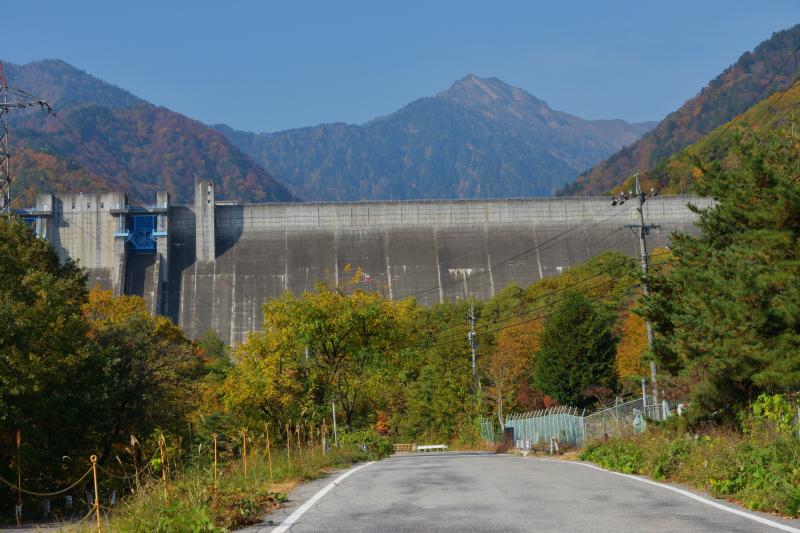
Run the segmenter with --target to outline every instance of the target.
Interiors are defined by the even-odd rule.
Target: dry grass
[[[157,478],[149,479],[139,492],[127,495],[118,506],[103,517],[105,531],[162,533],[171,532],[219,532],[256,523],[286,500],[286,494],[302,482],[324,475],[328,471],[344,467],[367,458],[359,449],[342,448],[323,454],[320,448],[305,450],[301,459],[295,456],[289,465],[284,454],[273,454],[273,482],[270,481],[268,460],[260,455],[252,455],[248,461],[248,470],[246,478],[240,460],[227,463],[221,468],[216,488],[213,479],[213,471],[209,465],[191,465],[169,482],[169,503],[165,502],[162,482]],[[91,516],[88,521],[63,528],[64,531],[97,531]]]

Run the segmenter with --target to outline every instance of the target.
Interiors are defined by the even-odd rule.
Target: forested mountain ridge
[[[722,125],[699,140],[666,159],[662,159],[650,170],[639,175],[644,188],[655,188],[663,193],[678,194],[695,191],[699,181],[703,180],[703,169],[698,166],[698,161],[716,161],[725,168],[732,168],[738,162],[738,155],[735,151],[738,138],[751,139],[763,139],[775,129],[781,129],[784,135],[795,135],[800,133],[797,118],[800,105],[800,81],[796,81],[792,86],[761,101],[730,121]],[[614,189],[614,193],[634,188],[632,176]]]
[[[549,195],[571,177],[624,145],[632,143],[651,127],[653,123],[631,124],[621,120],[587,120],[555,110],[523,90],[506,84],[496,78],[480,78],[470,74],[437,95],[418,99],[392,114],[358,125],[335,123],[271,133],[254,133],[233,130],[223,124],[216,127],[236,144],[305,199],[330,200],[503,197]]]
[[[800,54],[794,53],[800,45],[800,24],[775,33],[751,52],[746,52],[735,62],[714,79],[695,96],[687,101],[677,110],[670,114],[640,140],[624,148],[579,176],[575,181],[561,190],[560,194],[571,194],[584,190],[598,194],[607,192],[620,184],[635,172],[646,171],[653,168],[661,161],[689,145],[746,110],[748,106],[757,96],[761,99],[791,86],[800,71]]]
[[[95,191],[116,190],[127,192],[133,201],[151,203],[157,190],[167,190],[176,202],[192,202],[194,176],[216,181],[220,197],[252,201],[288,201],[292,194],[261,167],[229,142],[223,135],[201,123],[165,108],[153,105],[125,91],[58,60],[45,60],[21,66],[3,63],[9,84],[48,100],[56,111],[58,118],[44,117],[38,112],[24,112],[12,116],[13,140],[12,150],[26,149],[27,158],[18,160],[12,158],[12,175],[16,176],[13,201],[18,206],[29,203],[36,192],[69,192],[90,183]],[[82,177],[77,181],[51,169],[68,167]],[[47,159],[48,165],[38,166]]]

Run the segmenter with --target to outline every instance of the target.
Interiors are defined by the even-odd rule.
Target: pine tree
[[[700,236],[678,235],[673,238],[672,249],[677,260],[675,268],[652,280],[652,297],[644,301],[644,313],[653,323],[656,334],[654,350],[661,369],[686,376],[695,381],[692,404],[694,416],[722,415],[730,419],[742,405],[765,391],[781,391],[800,384],[800,192],[798,181],[800,166],[796,141],[786,132],[774,132],[762,140],[736,140],[732,151],[725,160],[707,164],[696,162],[703,176],[698,185],[699,193],[717,200],[714,206],[699,211]]]
[[[542,333],[540,348],[536,356],[534,375],[535,384],[547,395],[566,405],[586,407],[595,400],[587,394],[590,388],[601,387],[605,389],[616,390],[618,386],[615,369],[615,358],[617,339],[612,332],[612,317],[597,305],[578,292],[565,297],[548,319]]]

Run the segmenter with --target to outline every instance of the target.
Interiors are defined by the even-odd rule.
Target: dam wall
[[[127,206],[124,195],[43,195],[35,208],[44,222],[37,222],[63,258],[77,259],[90,273],[90,281],[119,293],[142,295],[152,311],[170,316],[193,339],[213,328],[226,343],[237,344],[252,330],[261,329],[263,303],[288,291],[298,294],[313,289],[318,280],[334,286],[351,280],[356,269],[364,272],[357,286],[397,299],[413,296],[425,306],[463,298],[489,298],[511,283],[525,286],[609,250],[638,256],[638,236],[629,226],[639,223],[635,200],[611,207],[608,197],[385,202],[253,204],[215,201],[213,182],[198,181],[193,205],[169,205],[168,196],[160,193],[155,206]],[[648,235],[649,248],[668,246],[672,231],[694,232],[695,215],[686,205],[708,206],[710,200],[682,195],[649,198],[644,207],[645,222],[655,225]],[[48,216],[40,208],[48,201],[55,206]]]

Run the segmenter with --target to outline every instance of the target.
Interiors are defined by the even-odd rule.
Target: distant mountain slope
[[[148,103],[147,102],[112,84],[103,81],[60,60],[48,59],[21,65],[3,62],[3,68],[10,85],[28,91],[37,96],[50,101],[62,109],[87,104],[93,104],[115,109]]]
[[[17,174],[13,191],[25,191],[28,196],[34,192],[74,190],[77,185],[54,174],[53,169],[66,164],[87,178],[78,182],[103,190],[113,189],[127,192],[132,200],[145,203],[154,202],[156,190],[167,190],[177,202],[193,201],[193,184],[195,177],[215,179],[221,197],[249,201],[288,201],[292,194],[260,166],[234,146],[223,135],[201,123],[164,108],[152,105],[115,86],[106,83],[61,61],[50,60],[34,62],[23,66],[3,64],[10,84],[49,100],[57,112],[61,121],[43,117],[38,111],[12,116],[12,149],[26,148],[30,156],[23,171]],[[33,156],[37,153],[49,155],[51,159]],[[27,198],[19,197],[13,202],[18,205]],[[51,162],[37,169],[36,164]]]
[[[668,158],[662,160],[652,169],[639,175],[644,188],[655,188],[664,193],[679,193],[692,192],[698,180],[702,180],[702,173],[696,164],[695,159],[720,161],[724,165],[735,165],[736,155],[732,149],[734,140],[738,136],[746,138],[763,138],[769,129],[783,128],[786,135],[797,135],[800,139],[800,127],[798,127],[798,113],[800,113],[800,81],[796,81],[792,86],[761,101],[736,118],[734,122],[725,123],[696,142]],[[633,188],[633,179],[631,177],[613,191],[629,190]],[[788,127],[794,122],[794,129]]]
[[[89,172],[73,160],[64,159],[52,154],[25,149],[17,147],[14,151],[11,168],[15,180],[12,186],[12,202],[15,207],[30,207],[35,205],[36,194],[40,192],[83,192],[87,191],[106,192],[111,190],[109,184],[101,178]]]
[[[751,100],[757,95],[800,44],[800,24],[789,29],[773,34],[771,38],[761,43],[751,52],[745,52],[739,59],[703,88],[699,94],[686,102],[676,111],[667,116],[658,126],[634,144],[624,148],[582,175],[574,182],[562,190],[561,194],[572,194],[585,189],[592,193],[601,193],[611,190],[635,172],[651,169],[659,162],[694,142],[744,111]],[[789,87],[797,77],[800,70],[800,52],[792,57],[780,73],[762,94],[762,98]]]
[[[512,87],[495,78],[483,79],[470,75],[452,85],[447,91],[414,101],[393,114],[359,125],[336,123],[272,133],[259,134],[237,131],[223,125],[217,126],[231,141],[306,199],[333,200],[495,197],[548,195],[575,175],[626,144],[632,143],[651,127],[654,123],[630,124],[621,120],[588,121],[550,108],[546,103],[518,88]]]

